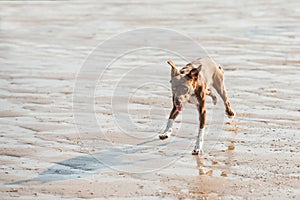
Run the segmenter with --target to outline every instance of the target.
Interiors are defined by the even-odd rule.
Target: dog
[[[187,103],[195,104],[198,110],[199,114],[199,129],[197,138],[195,146],[192,152],[193,155],[197,155],[204,152],[203,151],[204,134],[206,119],[206,96],[210,96],[214,104],[218,103],[217,102],[217,98],[212,89],[214,88],[223,100],[225,107],[225,113],[229,118],[233,118],[236,115],[232,108],[228,97],[224,82],[224,71],[222,67],[209,57],[198,59],[188,64],[180,70],[177,69],[175,65],[171,60],[167,62],[171,67],[171,75],[172,97],[173,107],[170,113],[168,121],[165,129],[163,133],[159,134],[159,138],[162,140],[166,139],[171,136],[173,123],[175,119],[182,110]]]

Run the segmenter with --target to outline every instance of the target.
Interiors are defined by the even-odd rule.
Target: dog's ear
[[[197,80],[198,79],[199,71],[199,70],[195,68],[193,69],[188,73],[190,74],[187,74],[188,77],[192,79]]]
[[[200,64],[197,69],[198,69],[199,73],[200,72],[202,68],[202,64]]]
[[[171,72],[171,77],[173,77],[179,74],[180,74],[178,70],[173,62],[174,61],[167,61],[168,64],[172,67]]]

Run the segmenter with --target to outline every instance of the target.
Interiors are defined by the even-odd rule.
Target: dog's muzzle
[[[180,105],[176,105],[176,110],[178,111],[182,111],[182,106]]]
[[[182,105],[182,104],[179,99],[176,98],[174,102],[174,104],[176,108],[177,111],[182,111],[183,106]]]

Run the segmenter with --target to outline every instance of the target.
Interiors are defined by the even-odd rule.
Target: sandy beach
[[[0,1],[0,156],[0,199],[6,200],[13,199],[164,199],[279,199],[300,199],[300,78],[300,2],[291,0],[257,1],[152,1],[94,1]],[[228,121],[224,115],[224,109],[220,96],[215,107],[210,98],[206,99],[208,116],[203,156],[191,156],[198,129],[198,113],[193,105],[188,105],[174,123],[174,134],[168,140],[160,141],[157,136],[165,127],[172,104],[170,80],[170,67],[165,62],[172,59],[180,67],[193,60],[208,55],[222,65],[225,71],[225,81],[231,103],[237,114],[233,121]]]

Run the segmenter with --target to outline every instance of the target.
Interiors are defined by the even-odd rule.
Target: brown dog
[[[215,105],[217,103],[217,99],[215,95],[212,91],[212,86],[221,97],[224,103],[226,113],[229,118],[233,118],[235,114],[230,105],[226,90],[224,83],[224,72],[221,66],[216,64],[211,58],[208,57],[196,60],[188,64],[179,71],[171,60],[167,63],[172,67],[171,72],[171,81],[173,97],[173,107],[171,111],[167,125],[163,133],[159,134],[159,138],[163,140],[168,138],[172,133],[172,128],[174,120],[187,103],[196,104],[199,112],[199,119],[200,125],[198,135],[194,149],[192,153],[193,155],[197,155],[203,150],[204,132],[205,125],[206,121],[206,95],[211,96]]]

